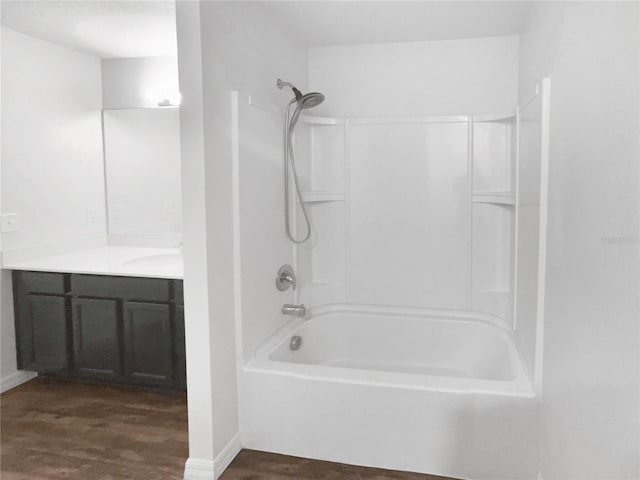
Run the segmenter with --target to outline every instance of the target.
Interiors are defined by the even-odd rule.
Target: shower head
[[[295,95],[296,100],[300,109],[307,109],[315,107],[323,102],[325,98],[323,94],[316,92],[312,92],[304,95],[291,83],[282,81],[281,79],[277,79],[277,87],[281,89],[286,86],[292,89]]]
[[[322,103],[326,97],[321,93],[316,92],[312,92],[302,96],[301,98],[297,99],[299,104],[302,109],[307,109],[315,107]]]

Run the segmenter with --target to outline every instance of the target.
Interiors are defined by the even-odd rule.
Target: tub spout
[[[295,316],[302,317],[306,315],[306,308],[304,304],[298,305],[289,304],[285,304],[282,308],[282,313],[286,315],[291,315]]]

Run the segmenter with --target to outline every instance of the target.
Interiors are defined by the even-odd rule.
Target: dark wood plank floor
[[[140,389],[91,385],[38,378],[1,395],[0,468],[2,480],[181,480],[188,451],[186,394],[156,393]]]
[[[445,477],[354,466],[336,463],[307,459],[248,450],[242,450],[218,480],[456,480]]]
[[[39,378],[0,395],[0,478],[7,480],[181,480],[188,451],[186,398],[184,394],[150,392],[142,389],[92,385]],[[219,480],[454,480],[441,477],[360,467],[247,450],[242,450]]]

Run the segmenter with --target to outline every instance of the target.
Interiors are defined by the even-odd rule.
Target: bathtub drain
[[[289,345],[290,350],[295,351],[297,351],[302,345],[302,337],[297,335],[295,335],[291,337]]]

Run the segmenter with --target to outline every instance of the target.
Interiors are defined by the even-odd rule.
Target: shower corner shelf
[[[302,193],[302,203],[312,203],[333,202],[344,201],[344,193],[339,192],[321,191],[307,191]]]
[[[509,206],[514,206],[516,202],[515,194],[511,192],[506,192],[479,192],[473,193],[472,198],[473,203],[482,203],[502,205]]]

